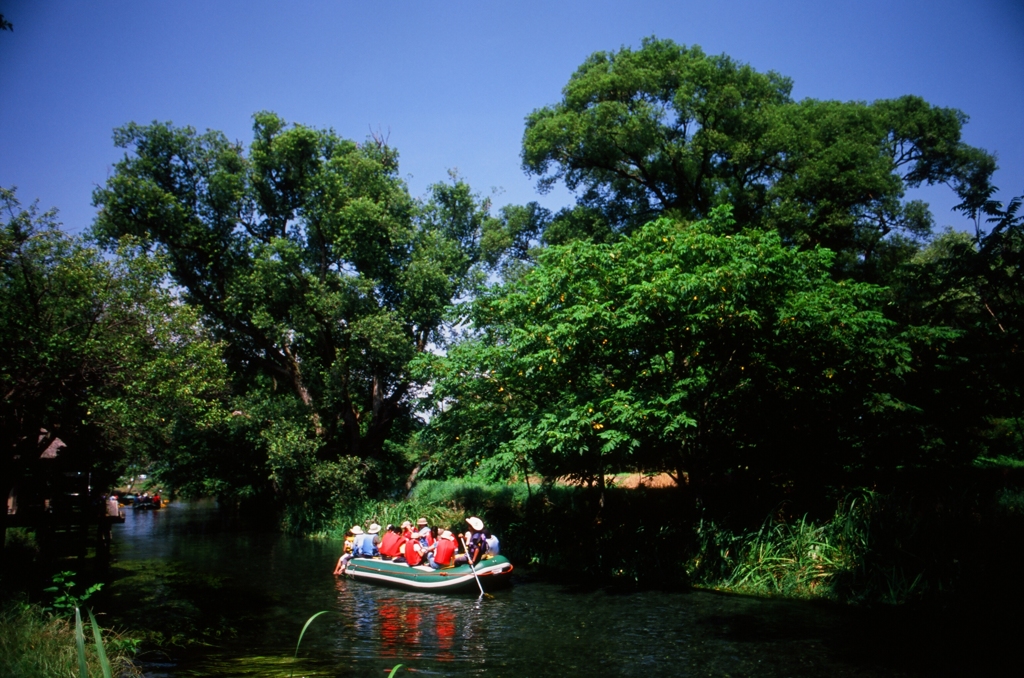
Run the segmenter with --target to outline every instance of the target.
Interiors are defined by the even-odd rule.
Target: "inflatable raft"
[[[451,568],[433,569],[425,565],[411,567],[405,563],[397,563],[386,559],[374,558],[353,558],[347,565],[344,576],[369,583],[419,591],[450,592],[479,590],[472,571],[467,564]],[[508,585],[513,566],[503,555],[484,559],[474,567],[484,590],[491,590]]]

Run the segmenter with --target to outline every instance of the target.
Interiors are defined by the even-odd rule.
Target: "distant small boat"
[[[379,558],[353,558],[348,564],[345,573],[348,577],[369,583],[419,591],[447,592],[470,591],[479,590],[472,569],[467,564],[451,568],[434,569],[424,565],[411,567],[407,564]],[[479,561],[475,568],[481,584],[485,590],[491,590],[508,585],[513,566],[504,556],[499,555]]]

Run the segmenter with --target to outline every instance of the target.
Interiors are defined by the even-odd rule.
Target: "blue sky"
[[[1024,193],[1024,8],[1023,0],[806,2],[802,1],[518,2],[398,0],[351,2],[281,2],[239,1],[173,2],[0,0],[0,10],[15,28],[0,34],[0,186],[16,185],[23,204],[38,198],[41,208],[57,207],[67,230],[78,233],[92,222],[91,191],[104,182],[123,152],[112,145],[111,131],[126,122],[165,121],[224,131],[229,138],[249,142],[253,112],[269,109],[294,122],[333,129],[357,141],[379,129],[400,152],[401,170],[415,196],[455,168],[483,195],[498,187],[496,205],[536,200],[554,209],[573,201],[564,190],[539,197],[518,159],[525,115],[555,101],[572,72],[591,52],[636,45],[650,34],[729,55],[762,71],[775,70],[794,79],[794,97],[868,101],[916,93],[935,105],[959,108],[970,116],[964,140],[998,154],[1000,169],[996,176],[1001,200]],[[932,205],[938,225],[966,225],[948,210],[956,200],[943,188],[921,193]]]

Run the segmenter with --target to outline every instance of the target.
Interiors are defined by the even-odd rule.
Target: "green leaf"
[[[91,610],[87,610],[89,615],[91,625],[98,658],[100,663],[104,678],[112,678],[112,672],[110,663],[108,659],[102,639],[101,630]]]
[[[82,620],[79,608],[75,606],[75,633],[79,673],[79,678],[89,678],[89,675],[85,651],[85,641]]]

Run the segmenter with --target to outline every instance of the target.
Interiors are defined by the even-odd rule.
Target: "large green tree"
[[[535,110],[527,119],[522,152],[523,168],[538,177],[541,190],[561,181],[578,195],[578,206],[559,213],[543,234],[548,243],[581,237],[606,241],[612,233],[629,232],[663,213],[686,219],[704,218],[718,205],[731,204],[740,225],[777,229],[787,241],[804,247],[825,246],[837,252],[836,267],[848,271],[861,268],[868,277],[913,253],[905,244],[930,232],[932,218],[925,204],[906,200],[906,189],[926,184],[947,183],[965,200],[985,192],[995,165],[991,155],[962,143],[960,133],[967,116],[957,110],[935,107],[913,95],[870,103],[805,100],[796,103],[791,97],[791,80],[774,72],[762,73],[725,55],[709,56],[699,49],[649,37],[639,48],[592,54],[569,79],[559,103]]]
[[[843,469],[873,463],[864,447],[880,423],[892,424],[894,414],[908,408],[897,396],[903,376],[912,364],[914,343],[943,341],[945,330],[901,329],[884,317],[885,290],[874,285],[831,279],[832,252],[822,249],[801,251],[785,244],[777,233],[756,231],[736,234],[728,208],[716,208],[708,220],[690,224],[661,218],[610,244],[583,242],[546,248],[530,271],[473,302],[471,318],[480,335],[429,361],[437,377],[434,394],[440,409],[430,425],[450,451],[446,460],[472,469],[479,460],[503,463],[507,470],[531,468],[548,475],[572,474],[600,481],[604,474],[642,469],[698,479],[740,468],[767,478],[775,474],[812,476],[818,484]]]
[[[409,429],[412,403],[419,384],[407,367],[413,357],[446,340],[445,309],[451,302],[472,293],[489,258],[481,246],[489,226],[488,205],[457,178],[432,186],[427,200],[413,200],[399,174],[397,152],[377,137],[358,144],[332,132],[287,123],[272,113],[254,115],[254,139],[247,150],[216,132],[200,133],[168,124],[128,125],[115,132],[115,142],[129,151],[105,186],[94,193],[100,212],[93,231],[108,243],[129,235],[170,262],[170,275],[218,338],[225,341],[239,396],[238,422],[246,422],[239,446],[262,445],[265,462],[252,458],[253,478],[263,473],[277,489],[288,482],[302,484],[328,469],[323,485],[359,468],[380,479],[390,436]]]
[[[178,427],[213,428],[223,416],[218,400],[225,394],[226,376],[218,345],[201,329],[196,312],[159,284],[164,273],[159,261],[139,257],[128,242],[112,257],[104,257],[96,247],[60,231],[54,211],[40,213],[34,205],[22,208],[13,190],[0,189],[0,209],[5,214],[0,237],[0,390],[0,491],[5,497],[57,436],[68,446],[68,453],[80,456],[82,468],[94,467],[97,479],[113,480],[126,464],[172,442]]]

